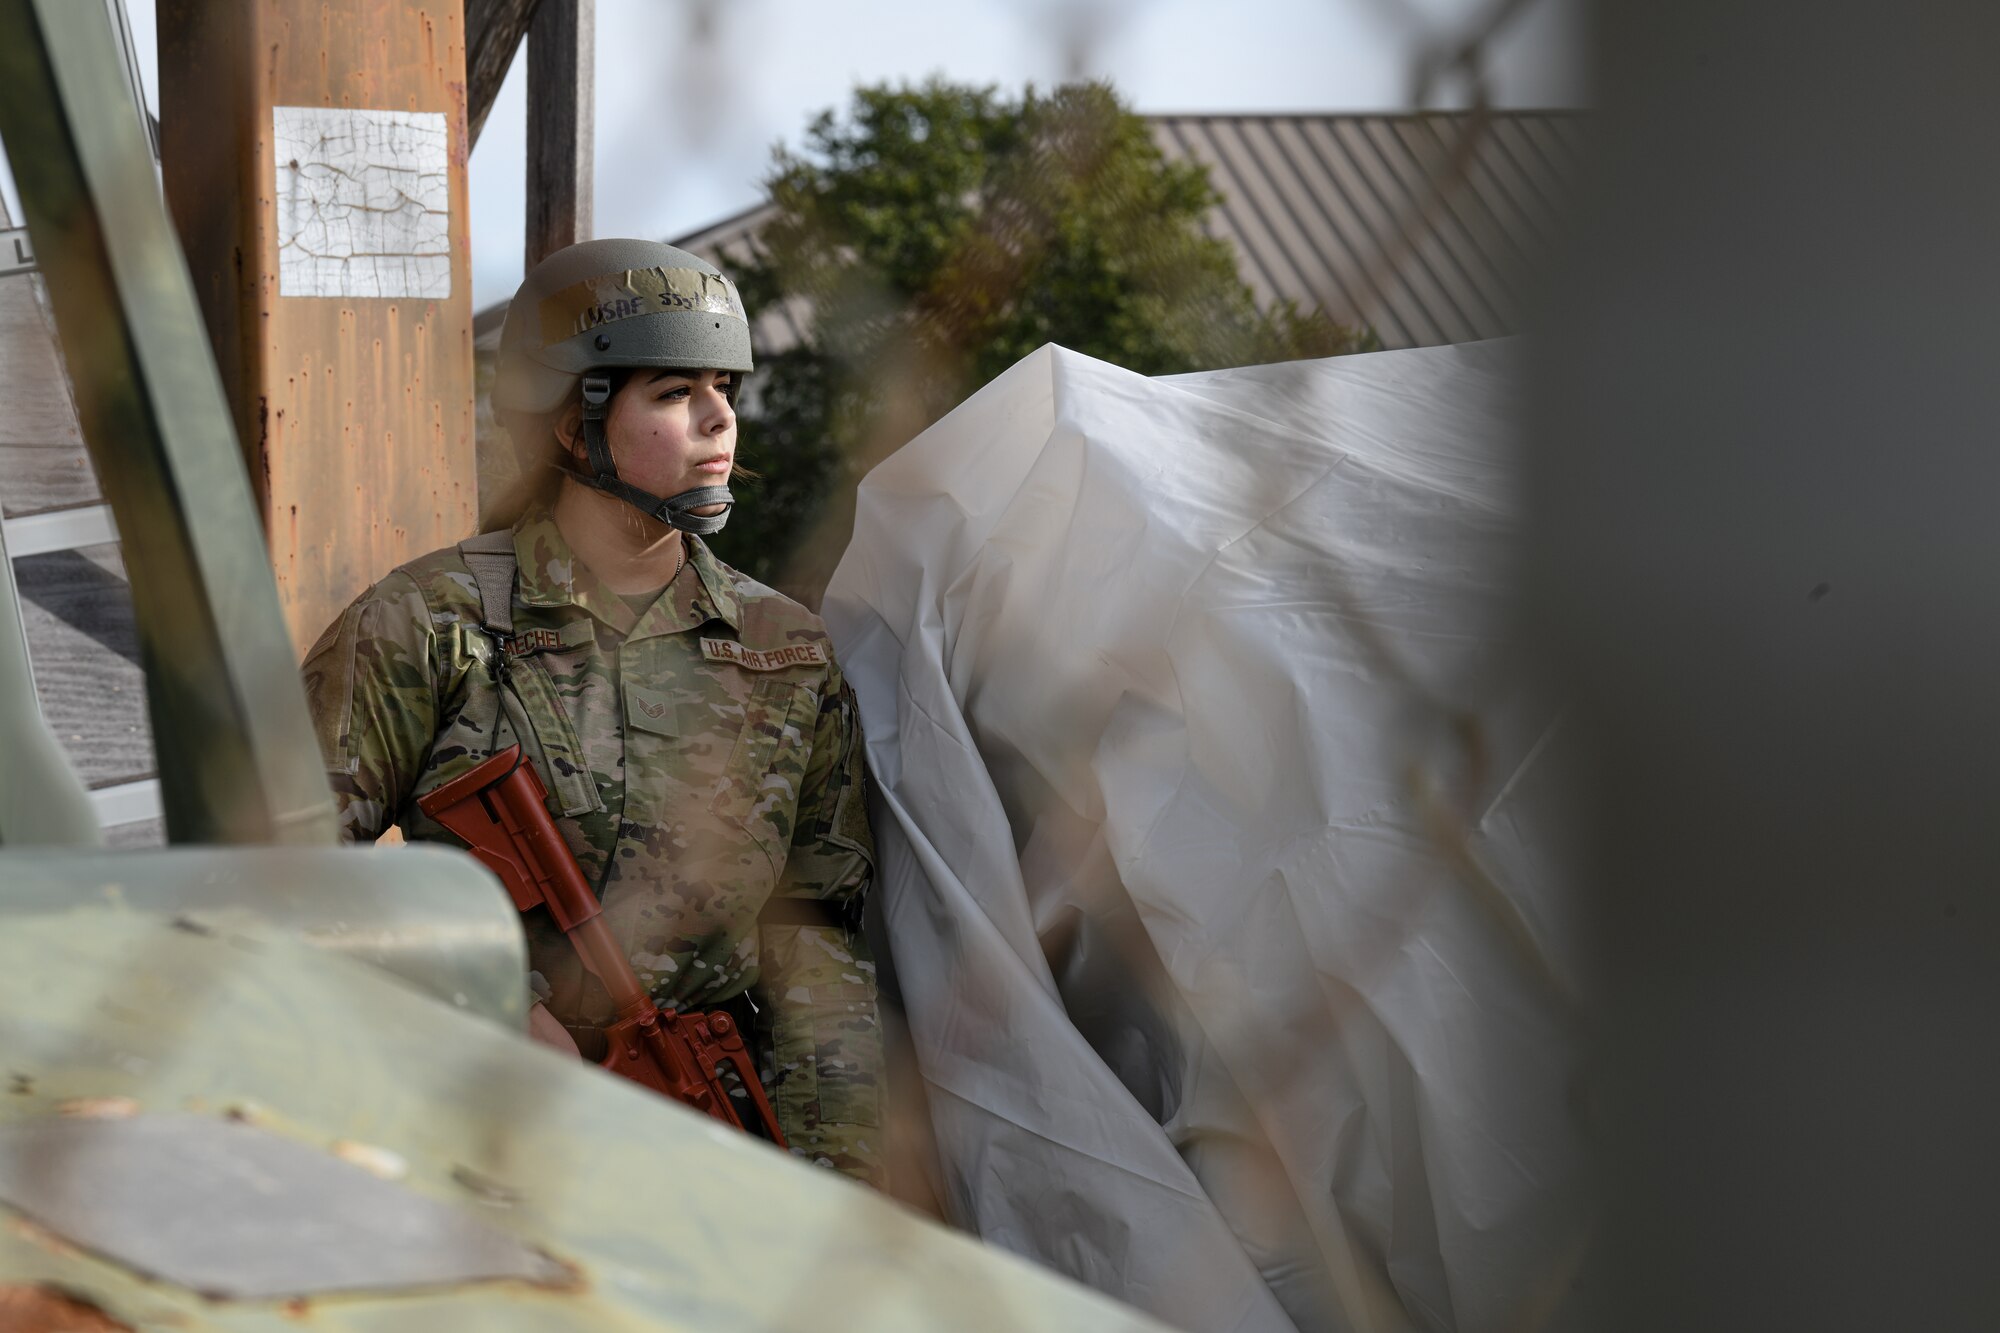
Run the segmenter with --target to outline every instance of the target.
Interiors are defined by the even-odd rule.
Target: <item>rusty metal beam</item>
[[[540,0],[465,0],[467,129],[468,154],[477,142],[484,124],[532,21]]]
[[[594,96],[594,0],[540,0],[529,35],[527,204],[525,262],[529,269],[551,252],[592,236]]]
[[[471,533],[476,513],[464,86],[467,63],[459,0],[160,0],[163,173],[245,445],[293,642],[302,650],[349,600],[397,564]]]

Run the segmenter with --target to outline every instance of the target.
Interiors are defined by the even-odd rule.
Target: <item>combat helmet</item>
[[[545,258],[525,277],[506,313],[492,395],[495,411],[505,420],[554,412],[581,380],[588,472],[576,480],[626,501],[670,526],[705,536],[721,530],[734,500],[725,486],[706,486],[663,499],[619,479],[604,428],[610,397],[609,369],[646,367],[727,370],[740,376],[754,369],[748,323],[739,294],[730,279],[701,257],[661,242],[609,239],[576,243]],[[719,514],[702,517],[694,509],[724,505]]]

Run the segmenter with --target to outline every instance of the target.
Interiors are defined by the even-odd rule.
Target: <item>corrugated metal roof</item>
[[[1371,326],[1388,348],[1427,346],[1489,338],[1515,331],[1525,282],[1553,229],[1556,206],[1575,154],[1582,118],[1573,112],[1494,112],[1480,122],[1464,112],[1397,115],[1196,115],[1151,117],[1156,141],[1168,158],[1203,162],[1224,200],[1206,222],[1211,233],[1235,245],[1242,275],[1261,300],[1288,299],[1348,323]]]
[[[1584,117],[1573,111],[1497,111],[1476,122],[1471,113],[1148,116],[1156,141],[1168,159],[1203,162],[1223,199],[1204,225],[1236,248],[1241,275],[1263,303],[1280,298],[1325,311],[1340,322],[1373,328],[1386,348],[1438,345],[1500,336],[1517,330],[1521,300],[1554,227],[1559,203],[1580,146]],[[763,203],[673,241],[731,271],[751,258],[774,205]],[[805,310],[759,311],[754,335],[759,350],[775,353],[804,337]],[[502,303],[479,316],[482,349],[496,344]]]
[[[768,200],[671,243],[707,259],[725,272],[734,274],[761,254],[758,234],[777,209]],[[778,309],[757,311],[752,341],[757,349],[772,352],[795,346],[805,339],[810,304],[794,297]]]

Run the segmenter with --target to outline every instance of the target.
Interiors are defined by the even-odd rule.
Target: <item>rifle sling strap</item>
[[[483,627],[503,640],[513,635],[512,596],[516,570],[516,560],[512,532],[504,529],[479,535],[459,544],[462,559],[473,574],[480,594]]]
[[[503,718],[528,750],[563,815],[572,816],[604,808],[593,781],[581,764],[582,746],[556,698],[546,672],[527,662],[510,667],[508,644],[514,634],[513,599],[517,567],[512,531],[501,530],[482,534],[459,544],[460,556],[474,577],[481,606],[481,624],[491,642],[490,663],[494,697],[492,724],[488,734],[497,750]]]

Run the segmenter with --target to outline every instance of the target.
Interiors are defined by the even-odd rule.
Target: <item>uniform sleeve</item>
[[[786,867],[761,930],[760,986],[767,996],[774,1068],[773,1106],[794,1152],[880,1187],[885,1179],[882,1127],[884,1054],[877,1008],[875,966],[859,924],[861,905],[874,877],[874,847],[866,816],[863,749],[855,700],[837,671],[825,693],[800,794],[798,817]],[[802,914],[787,899],[824,903],[828,925],[797,924]]]
[[[435,632],[429,610],[414,579],[398,571],[362,594],[327,629],[305,658],[302,674],[317,739],[337,802],[343,839],[353,842],[373,842],[391,825],[416,783],[437,725]]]

